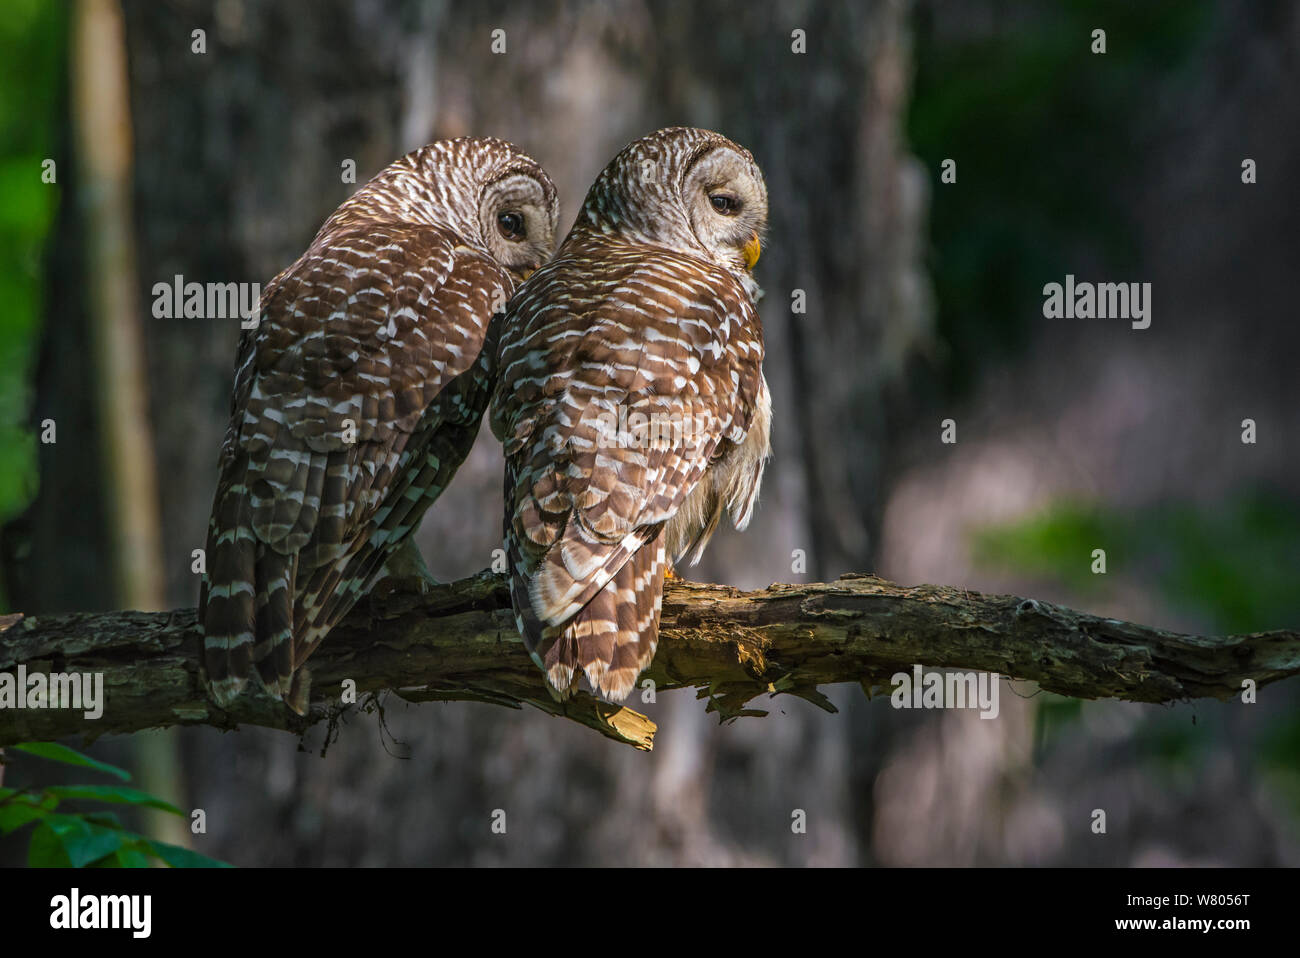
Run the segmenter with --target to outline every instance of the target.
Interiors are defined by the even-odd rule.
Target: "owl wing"
[[[626,567],[632,571],[617,590],[626,599],[640,578],[654,578],[655,624],[663,559],[662,525],[679,510],[708,467],[729,445],[742,443],[754,417],[762,381],[762,331],[750,299],[727,274],[685,257],[667,254],[649,259],[641,252],[602,263],[602,279],[593,283],[582,261],[558,261],[542,269],[507,312],[492,428],[504,442],[507,459],[506,537],[513,569],[516,610],[530,651],[570,621]],[[621,422],[633,427],[635,413],[692,426],[662,441],[611,441]],[[619,621],[631,632],[649,613],[624,612]]]
[[[303,257],[269,284],[260,301],[260,323],[242,337],[230,427],[222,447],[218,488],[209,531],[208,570],[200,600],[209,678],[220,701],[238,694],[254,661],[272,690],[285,695],[293,672],[294,583],[301,567],[313,569],[338,559],[360,538],[368,536],[399,461],[426,408],[445,386],[475,363],[493,312],[513,289],[507,274],[486,254],[465,245],[449,230],[427,225],[387,224],[353,227],[318,239]]]

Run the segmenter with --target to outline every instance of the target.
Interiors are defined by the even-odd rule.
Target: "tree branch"
[[[1080,698],[1115,698],[1154,703],[1201,697],[1230,698],[1251,678],[1260,686],[1300,673],[1300,631],[1278,631],[1220,638],[1186,635],[1082,613],[1037,600],[987,595],[941,586],[902,587],[870,576],[850,575],[830,583],[779,585],[755,592],[675,580],[667,584],[657,657],[640,681],[652,680],[656,691],[692,686],[722,718],[765,713],[745,706],[758,695],[793,694],[835,711],[817,686],[858,681],[866,691],[889,688],[891,675],[920,663],[928,667],[982,670],[1035,682],[1045,690]],[[341,704],[342,681],[354,679],[360,702],[387,688],[408,701],[479,701],[519,708],[525,704],[572,719],[640,749],[652,748],[655,724],[630,708],[610,705],[582,692],[564,704],[552,699],[516,632],[503,577],[486,572],[420,593],[412,582],[381,581],[309,660],[313,683],[310,714],[301,717],[258,689],[247,692],[227,711],[212,705],[203,692],[197,666],[201,641],[193,610],[57,615],[0,620],[0,672],[103,673],[106,705],[98,721],[68,709],[6,709],[0,712],[0,745],[84,734],[88,737],[182,724],[203,724],[230,730],[244,723],[301,733],[322,720],[334,724],[349,707]]]

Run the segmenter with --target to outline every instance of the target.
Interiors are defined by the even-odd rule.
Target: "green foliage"
[[[1113,564],[1127,554],[1126,543],[1116,540],[1116,532],[1125,537],[1129,530],[1120,523],[1107,523],[1100,512],[1091,506],[1072,503],[1061,503],[1039,515],[1006,525],[988,527],[975,534],[973,546],[976,561],[982,564],[1000,565],[1024,574],[1042,578],[1055,578],[1080,595],[1094,594],[1106,584],[1106,578],[1091,574],[1091,553],[1094,548],[1106,548],[1109,572],[1118,571]]]
[[[70,172],[56,146],[58,103],[64,66],[65,10],[63,5],[33,0],[9,0],[0,21],[0,47],[7,52],[0,60],[0,264],[0,301],[5,307],[0,312],[0,523],[27,506],[36,489],[36,440],[27,426],[30,373],[37,340],[41,307],[42,255],[58,202],[60,183]],[[57,183],[42,183],[42,162],[48,158],[57,161]]]
[[[973,26],[961,6],[934,5],[916,18],[913,97],[908,116],[908,142],[935,178],[930,220],[938,326],[956,361],[949,364],[950,387],[967,390],[987,364],[1025,340],[1030,323],[1041,317],[1041,288],[1077,266],[1132,269],[1136,259],[1132,196],[1125,193],[1125,170],[1134,164],[1150,114],[1147,105],[1164,84],[1179,82],[1179,70],[1211,27],[1210,6],[1202,0],[1064,0],[1011,15],[989,15],[988,25]],[[938,175],[945,157],[957,161],[957,183],[942,185]],[[1091,53],[1091,31],[1100,26],[1107,30],[1107,53]]]
[[[1030,519],[977,532],[973,546],[977,561],[1003,566],[1025,575],[1056,579],[1081,596],[1097,595],[1120,576],[1160,592],[1172,606],[1198,611],[1213,632],[1238,633],[1292,627],[1300,620],[1300,602],[1295,589],[1296,570],[1300,568],[1300,502],[1266,491],[1252,491],[1217,504],[1213,509],[1178,503],[1127,512],[1106,510],[1089,504],[1061,503]],[[1091,552],[1100,547],[1107,553],[1107,575],[1091,574]]]
[[[144,867],[160,862],[173,867],[229,867],[187,849],[154,840],[127,830],[112,811],[68,812],[63,802],[92,802],[153,808],[184,817],[184,812],[163,800],[126,785],[90,785],[48,786],[40,790],[0,788],[0,835],[8,835],[31,825],[27,862],[32,867]],[[131,776],[120,768],[105,764],[57,743],[32,743],[12,746],[12,750],[72,766],[93,769],[129,782]]]
[[[46,759],[71,765],[91,768],[114,776],[123,781],[130,781],[130,775],[125,770],[96,760],[58,743],[44,742],[14,745],[12,749]]]

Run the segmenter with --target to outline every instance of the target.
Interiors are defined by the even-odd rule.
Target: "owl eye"
[[[498,226],[501,233],[507,240],[518,241],[525,239],[524,218],[519,212],[504,212],[498,215]]]
[[[715,211],[723,215],[730,216],[736,215],[741,207],[741,200],[734,194],[718,192],[710,195],[709,199]]]

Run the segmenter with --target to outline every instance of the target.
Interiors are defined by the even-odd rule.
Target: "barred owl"
[[[503,325],[498,381],[492,401],[491,426],[505,447],[505,539],[515,620],[533,658],[561,699],[571,693],[584,673],[594,691],[612,701],[624,700],[655,653],[665,572],[671,559],[698,561],[725,510],[738,529],[749,523],[769,451],[770,399],[761,366],[765,346],[755,304],[759,291],[751,274],[766,224],[768,193],[751,153],[714,132],[671,127],[634,142],[616,156],[593,184],[577,221],[553,260],[532,276],[510,303]]]
[[[255,668],[265,687],[302,712],[309,691],[302,664],[368,587],[386,561],[403,544],[419,559],[410,536],[470,450],[490,396],[501,311],[520,280],[548,259],[554,248],[558,203],[552,181],[538,164],[509,143],[494,139],[463,138],[435,143],[401,157],[354,194],[327,219],[304,254],[266,286],[259,303],[260,321],[240,341],[230,424],[220,452],[220,474],[210,522],[199,610],[209,688],[224,706],[240,693]]]

